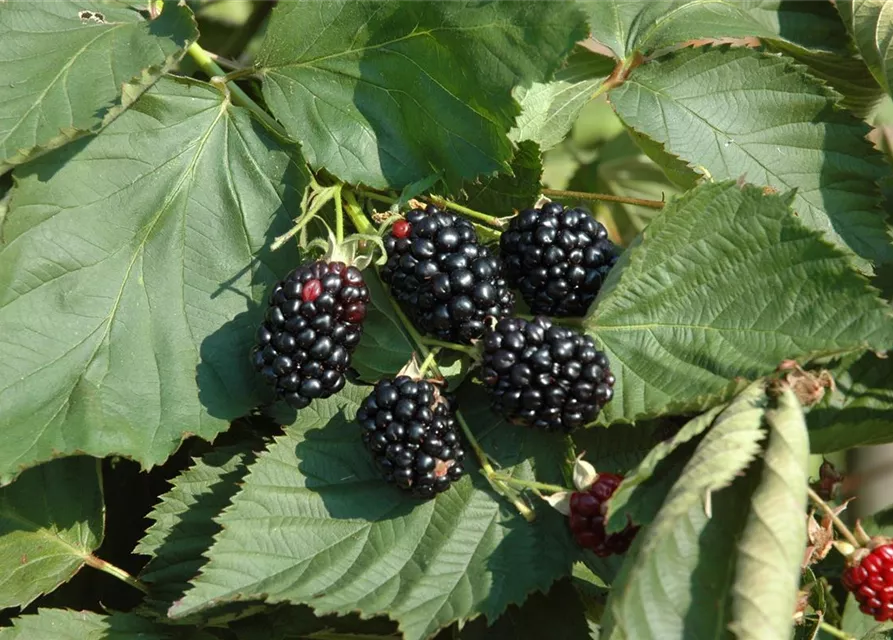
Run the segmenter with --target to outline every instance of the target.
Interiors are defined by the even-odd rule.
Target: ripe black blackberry
[[[514,297],[502,276],[501,264],[486,247],[479,244],[473,226],[466,220],[429,204],[424,210],[416,209],[409,212],[404,220],[395,224],[384,241],[389,260],[381,271],[383,280],[390,284],[392,294],[419,329],[442,340],[466,344],[482,336],[485,330],[485,319],[489,317],[499,319],[511,314],[514,304]]]
[[[363,440],[387,481],[419,498],[430,498],[444,491],[464,474],[463,462],[465,455],[456,429],[455,404],[449,397],[440,394],[430,382],[414,379],[403,374],[393,379],[384,379],[378,382],[357,413],[357,420],[362,428]]]
[[[313,398],[326,398],[341,390],[345,384],[344,374],[350,364],[351,354],[360,341],[369,295],[362,273],[357,267],[340,262],[319,261],[300,266],[272,288],[265,320],[258,330],[251,360],[266,382],[275,386],[276,394],[297,410],[306,407]]]
[[[582,316],[586,313],[619,255],[615,246],[608,238],[606,228],[581,209],[566,209],[560,204],[551,202],[538,209],[527,209],[515,216],[500,240],[502,256],[506,278],[510,285],[517,288],[533,313],[554,316]]]
[[[546,317],[538,316],[532,321],[516,318],[502,319],[484,339],[483,376],[485,384],[490,388],[493,406],[510,421],[552,431],[561,429],[568,432],[595,419],[599,411],[613,396],[614,377],[611,373],[608,360],[604,353],[598,351],[592,338],[567,328],[556,326]]]

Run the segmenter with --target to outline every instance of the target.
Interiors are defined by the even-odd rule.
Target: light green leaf
[[[878,83],[889,95],[893,97],[893,3],[888,0],[840,0],[837,4],[838,11],[851,34],[862,56]]]
[[[735,478],[758,455],[764,434],[761,426],[765,410],[754,407],[717,422],[706,434],[671,490],[653,522],[640,532],[612,589],[603,625],[602,640],[687,640],[691,638],[727,638],[728,596],[734,577],[734,544],[746,517],[750,478]],[[712,492],[712,515],[708,516],[706,502],[708,492]],[[698,615],[688,615],[696,606]],[[711,606],[699,606],[708,601]]]
[[[637,51],[645,53],[693,39],[757,37],[788,41],[809,49],[845,51],[847,43],[846,33],[830,4],[821,2],[788,2],[784,0],[758,0],[746,3],[735,0],[674,0],[659,2],[648,0],[587,0],[580,2],[589,17],[593,37],[610,48],[618,58],[626,58]]]
[[[104,509],[98,461],[81,456],[50,461],[24,473],[12,484],[0,490],[0,582],[0,608],[24,607],[42,594],[48,593],[74,576],[84,564],[86,559],[103,541]]]
[[[813,453],[827,453],[862,446],[892,442],[891,420],[893,413],[893,389],[889,383],[893,378],[893,360],[877,358],[874,353],[867,353],[844,373],[836,377],[836,390],[828,393],[831,397],[811,410],[808,416],[810,444]]]
[[[406,334],[394,309],[393,301],[383,286],[377,274],[370,269],[365,272],[365,280],[370,293],[371,303],[367,308],[367,315],[363,325],[363,336],[352,357],[351,365],[360,375],[360,380],[373,383],[385,376],[392,376],[410,360],[414,351],[413,346]]]
[[[147,468],[165,461],[188,433],[209,439],[268,396],[247,358],[269,285],[295,265],[294,249],[284,248],[272,255],[267,248],[271,238],[286,231],[298,212],[307,174],[296,148],[280,142],[209,85],[183,79],[163,79],[98,136],[72,143],[19,169],[0,258],[0,476],[7,483],[24,468],[54,457],[82,452],[99,457],[115,454],[133,458]]]
[[[65,0],[49,2],[34,2],[30,0],[5,0],[0,15],[0,135],[0,173],[39,154],[103,126],[164,73],[175,66],[187,47],[198,35],[191,11],[175,2],[166,2],[160,17],[150,22],[134,9],[97,0]]]
[[[88,611],[79,612],[59,609],[39,609],[37,614],[18,617],[13,619],[13,626],[0,629],[0,640],[135,640],[173,640],[174,634],[170,628],[155,624],[134,614],[117,612],[109,615],[103,615]],[[178,640],[199,640],[199,636],[191,634],[187,637],[177,636]]]
[[[636,69],[628,81],[610,93],[613,106],[628,126],[650,137],[703,173],[705,168],[715,180],[744,178],[750,183],[770,186],[782,192],[797,189],[792,208],[807,226],[823,232],[832,241],[857,255],[864,269],[870,260],[889,259],[891,251],[884,217],[880,211],[878,182],[887,172],[881,156],[864,137],[870,131],[865,123],[834,107],[837,100],[828,88],[786,59],[744,48],[681,50]]]
[[[667,413],[701,410],[714,405],[745,379],[755,379],[769,373],[786,357],[801,360],[871,348],[881,350],[893,343],[892,313],[863,277],[851,269],[848,258],[799,223],[780,196],[764,196],[760,189],[725,183],[701,185],[669,203],[615,265],[584,325],[606,352],[617,380],[614,397],[599,417],[603,422],[626,421]]]
[[[582,15],[572,2],[349,2],[280,3],[274,10],[258,61],[264,77],[263,93],[268,106],[290,134],[304,143],[307,156],[313,167],[323,167],[348,182],[399,188],[435,173],[442,173],[450,184],[482,174],[507,170],[513,149],[507,135],[520,109],[510,93],[515,86],[547,81],[586,30]]]
[[[468,451],[467,476],[433,501],[417,502],[381,480],[354,424],[354,413],[370,388],[349,385],[343,393],[299,412],[299,420],[253,464],[241,490],[219,520],[223,527],[208,555],[209,561],[184,598],[170,610],[175,618],[235,599],[266,597],[266,602],[310,603],[318,614],[358,612],[365,616],[386,614],[400,623],[400,631],[411,640],[424,638],[460,619],[468,620],[484,613],[491,622],[511,604],[521,604],[530,592],[547,589],[556,579],[569,574],[578,552],[563,516],[540,500],[536,505],[537,521],[527,524],[504,499],[492,493]],[[534,431],[519,429],[494,418],[478,386],[459,400],[484,449],[493,453],[504,471],[525,479],[561,482],[560,467],[569,454],[562,441]]]
[[[733,620],[730,626],[738,640],[764,640],[768,638],[785,638],[791,636],[792,612],[795,608],[800,582],[804,543],[807,533],[805,516],[808,482],[809,443],[802,408],[793,392],[789,389],[777,398],[777,405],[765,411],[769,431],[769,439],[762,458],[761,480],[751,499],[748,519],[738,544],[738,556],[732,608]]]
[[[591,100],[593,95],[615,66],[615,61],[579,45],[568,59],[564,67],[558,71],[550,82],[536,82],[528,86],[518,85],[512,93],[521,106],[521,112],[509,136],[512,140],[519,141],[529,140],[535,142],[544,150],[548,150],[561,142],[572,128],[582,108]]]
[[[171,480],[172,486],[148,516],[153,523],[135,549],[134,553],[151,556],[151,561],[141,570],[140,579],[150,586],[149,605],[164,612],[186,592],[189,581],[198,574],[200,568],[206,561],[203,555],[213,543],[213,538],[221,529],[215,520],[236,493],[249,465],[255,458],[254,446],[259,446],[259,442],[247,442],[242,444],[217,449],[194,461],[194,465]]]

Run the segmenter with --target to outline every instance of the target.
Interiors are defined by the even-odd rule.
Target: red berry
[[[590,549],[598,556],[604,557],[614,554],[622,554],[627,550],[638,531],[638,527],[630,525],[620,532],[608,535],[605,529],[606,502],[623,480],[623,476],[610,473],[600,473],[595,482],[585,491],[572,493],[570,501],[570,513],[569,524],[575,539],[580,546]]]
[[[852,592],[860,606],[860,610],[867,615],[871,616],[878,622],[893,620],[893,543],[887,543],[876,547],[845,570],[842,577],[842,583],[846,589]]]
[[[316,300],[322,292],[323,289],[321,281],[317,279],[312,279],[303,284],[302,295],[302,302],[311,302]]]
[[[411,224],[405,220],[400,220],[395,222],[392,228],[391,232],[393,236],[399,239],[407,238],[410,234],[412,230]]]

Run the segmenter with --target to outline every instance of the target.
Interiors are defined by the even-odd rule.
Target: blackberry
[[[510,421],[552,431],[562,429],[567,432],[594,420],[600,410],[613,396],[614,379],[606,355],[598,351],[592,338],[567,328],[556,326],[546,317],[538,316],[532,321],[516,318],[502,319],[484,339],[483,376],[485,384],[490,388],[493,406]]]
[[[419,498],[430,498],[444,491],[464,474],[463,462],[465,455],[456,428],[455,405],[451,398],[440,394],[430,382],[413,379],[403,374],[394,378],[380,380],[358,410],[356,418],[362,429],[362,438],[387,481]]]
[[[396,223],[384,241],[389,260],[381,271],[382,279],[390,285],[392,294],[419,329],[442,340],[466,344],[482,336],[485,330],[485,319],[489,317],[499,319],[511,314],[514,304],[514,297],[502,275],[501,264],[486,247],[479,244],[473,226],[466,220],[429,204],[424,210],[416,209],[409,212],[405,219]]]
[[[341,390],[345,384],[345,372],[349,367],[352,353],[360,341],[363,323],[370,298],[362,273],[358,268],[339,262],[318,261],[300,266],[272,288],[265,320],[257,331],[256,344],[252,352],[252,362],[266,382],[275,386],[276,394],[294,408],[303,409],[315,398],[326,398]]]
[[[639,528],[629,524],[623,531],[608,535],[605,528],[605,519],[606,503],[623,480],[623,476],[610,473],[599,473],[594,483],[585,490],[572,493],[570,499],[570,509],[569,524],[574,537],[578,544],[593,551],[597,556],[604,557],[614,554],[621,554],[627,551]]]
[[[607,229],[584,210],[575,208],[565,209],[562,205],[553,202],[544,205],[539,209],[526,209],[512,219],[507,230],[502,234],[500,242],[506,278],[510,286],[517,288],[533,313],[554,316],[584,316],[618,257],[617,247],[607,238]]]
[[[878,622],[893,620],[893,544],[887,541],[870,549],[859,549],[848,561],[848,565],[842,576],[842,585],[852,593],[859,604],[859,609],[865,614],[871,616]]]

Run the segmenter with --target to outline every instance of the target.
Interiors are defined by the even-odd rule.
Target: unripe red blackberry
[[[514,305],[514,297],[502,276],[501,264],[486,247],[479,244],[473,226],[464,219],[430,205],[423,209],[409,211],[405,219],[394,224],[384,241],[388,259],[381,271],[382,279],[390,285],[392,294],[419,330],[442,340],[466,344],[484,334],[486,318],[502,318],[510,314]]]
[[[252,361],[264,380],[275,387],[276,394],[294,408],[300,409],[309,405],[313,398],[326,398],[341,390],[345,384],[345,372],[350,365],[351,355],[361,339],[363,323],[370,298],[361,270],[340,262],[318,261],[300,266],[273,287],[264,321],[257,332],[256,345],[252,352]]]
[[[842,583],[846,589],[852,593],[859,604],[859,610],[880,622],[893,621],[893,543],[887,542],[878,545],[870,550],[860,550],[850,559],[842,577]]]
[[[605,516],[607,509],[607,502],[622,482],[623,476],[610,473],[599,473],[595,482],[585,490],[572,493],[570,499],[569,525],[576,541],[581,546],[591,550],[600,557],[624,553],[629,547],[638,531],[638,527],[630,525],[620,532],[607,535],[605,527]]]
[[[510,286],[517,288],[533,313],[554,316],[584,316],[618,257],[617,247],[607,238],[607,230],[583,209],[565,209],[560,203],[550,202],[537,209],[529,209],[522,211],[512,219],[507,230],[501,235],[500,244],[506,279]]]
[[[563,430],[568,432],[595,419],[599,411],[613,396],[614,379],[606,355],[597,350],[593,338],[567,328],[556,326],[547,318],[540,316],[531,321],[519,318],[509,318],[499,321],[484,339],[483,380],[490,390],[493,406],[511,422],[549,430]]]
[[[464,474],[463,461],[466,455],[460,441],[455,416],[455,403],[450,397],[440,394],[432,383],[399,375],[393,379],[380,380],[358,410],[356,418],[361,427],[363,442],[372,454],[386,481],[419,498],[431,498],[447,489]]]

